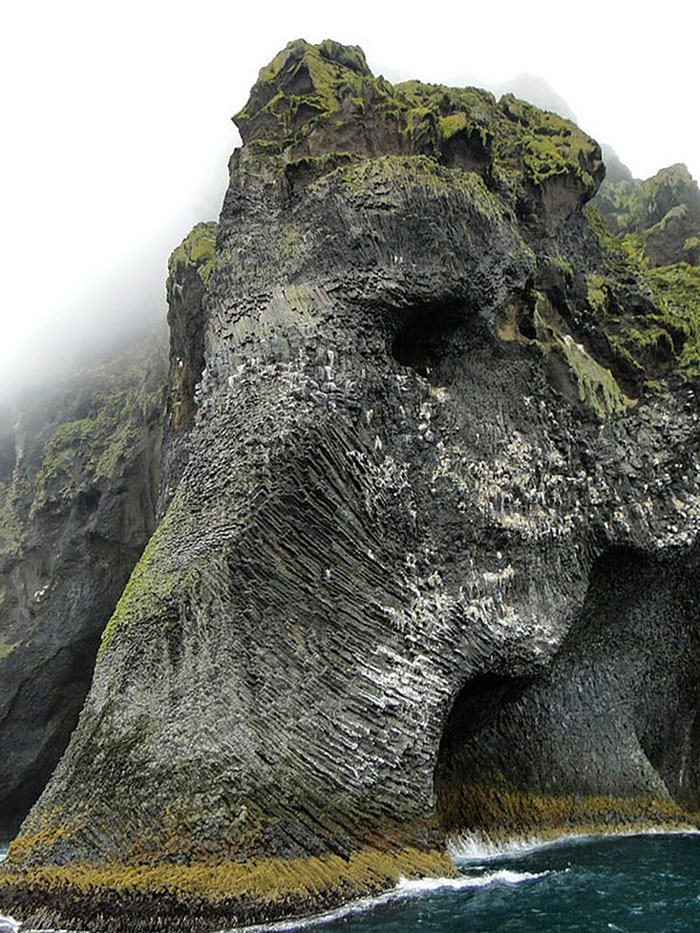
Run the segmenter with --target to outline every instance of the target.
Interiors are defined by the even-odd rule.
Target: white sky
[[[700,176],[700,135],[698,121],[700,6],[690,0],[670,0],[654,5],[616,0],[510,2],[404,3],[358,0],[343,3],[200,0],[16,0],[3,14],[0,41],[0,74],[3,92],[0,182],[2,199],[0,380],[60,355],[79,332],[110,330],[122,321],[161,310],[167,255],[197,220],[217,217],[225,185],[227,157],[240,140],[229,117],[244,104],[259,69],[293,37],[317,41],[327,37],[362,46],[373,71],[395,81],[411,77],[447,84],[500,85],[524,71],[541,75],[568,103],[586,132],[613,146],[637,177],[646,177],[670,163],[684,160],[697,180]]]

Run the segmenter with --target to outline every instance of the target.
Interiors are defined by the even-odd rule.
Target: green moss
[[[607,301],[607,294],[605,288],[606,280],[604,276],[597,274],[591,274],[586,277],[587,289],[587,300],[591,309],[601,314],[605,312]]]
[[[464,166],[477,166],[485,175],[492,172],[541,185],[553,176],[575,176],[592,195],[603,174],[599,147],[573,124],[507,95],[499,104],[490,93],[474,88],[461,89],[410,81],[394,85],[371,74],[359,50],[326,43],[316,46],[300,41],[291,44],[262,71],[246,105],[235,117],[245,143],[260,153],[290,150],[291,159],[309,155],[318,156],[341,148],[361,158],[378,152],[407,155],[425,155],[454,164],[459,155],[448,147],[458,134],[467,141]]]
[[[635,188],[627,204],[628,216],[626,226],[627,230],[644,230],[660,222],[670,209],[685,202],[694,186],[693,178],[684,164],[676,164],[660,170],[657,174],[644,181]]]
[[[700,257],[700,245],[694,250],[686,244],[679,250],[677,241],[680,231],[684,231],[689,240],[696,239],[695,232],[700,235],[697,218],[700,207],[700,195],[697,186],[685,165],[677,164],[660,170],[655,176],[642,182],[630,179],[604,183],[595,201],[614,232],[632,237],[637,248],[655,264],[661,256],[679,261],[697,262]],[[669,253],[670,248],[675,254]]]
[[[558,339],[558,343],[577,382],[580,400],[594,410],[601,420],[605,420],[611,416],[624,411],[635,404],[634,400],[628,398],[624,395],[611,371],[596,361],[581,344],[576,343],[569,334]]]
[[[15,644],[10,644],[6,642],[0,638],[0,661],[6,657],[13,651],[16,646]]]
[[[565,256],[561,254],[557,254],[550,258],[550,261],[560,272],[568,284],[572,282],[575,276],[575,272],[574,267],[570,260]]]
[[[584,206],[584,214],[589,226],[597,238],[602,250],[612,255],[618,255],[623,252],[622,244],[618,236],[613,233],[602,214],[599,210],[590,203]]]
[[[284,168],[289,178],[295,179],[301,176],[308,180],[320,177],[338,167],[353,162],[353,157],[350,153],[342,152],[330,152],[317,156],[303,156],[289,161]]]
[[[700,375],[700,268],[686,263],[680,263],[666,267],[659,267],[648,271],[647,276],[655,301],[657,313],[653,321],[658,329],[663,329],[667,334],[675,351],[674,335],[682,334],[682,347],[677,355],[679,371],[684,375],[695,377]]]
[[[700,374],[700,268],[682,262],[666,267],[650,268],[644,257],[642,239],[636,234],[616,236],[596,209],[587,206],[584,212],[604,254],[604,274],[590,274],[587,278],[587,302],[592,313],[597,315],[613,349],[621,359],[643,373],[648,387],[666,374],[674,372],[685,378],[694,378]]]
[[[428,188],[434,196],[443,197],[460,194],[467,198],[475,210],[492,220],[503,219],[503,209],[498,199],[489,191],[481,177],[474,173],[455,173],[425,156],[406,156],[388,155],[368,161],[361,161],[338,169],[328,177],[328,183],[339,185],[356,194],[372,190],[379,182],[391,182],[392,190],[398,191],[404,188]],[[327,180],[323,179],[318,184],[325,184]]]
[[[200,222],[195,226],[171,255],[168,262],[168,270],[170,279],[174,278],[178,266],[181,265],[194,267],[202,281],[206,283],[213,268],[216,250],[216,238],[218,226],[216,222]]]
[[[103,633],[99,653],[104,654],[118,630],[128,626],[142,624],[161,614],[174,611],[174,592],[186,590],[196,576],[197,571],[196,564],[189,565],[187,569],[171,566],[169,562],[171,537],[180,526],[187,512],[183,490],[181,485],[173,498],[165,516],[150,539],[128,582],[126,587]]]
[[[138,426],[134,421],[124,420],[111,432],[99,455],[94,461],[94,473],[97,478],[104,477],[108,478],[117,475],[120,467],[128,460],[133,451],[138,439]]]
[[[138,410],[132,410],[139,403],[133,391],[124,389],[111,392],[107,391],[96,394],[93,401],[93,412],[91,416],[58,424],[51,433],[45,445],[40,467],[32,479],[33,495],[30,517],[49,504],[72,499],[83,489],[99,484],[100,480],[116,479],[125,464],[129,462],[138,444],[140,425]]]
[[[12,487],[0,481],[0,554],[15,555],[20,552],[20,544],[22,536],[22,526],[15,509],[13,502]]]
[[[458,132],[471,129],[471,125],[465,113],[455,113],[440,118],[439,123],[440,132],[443,139],[448,139],[454,136]]]
[[[611,370],[602,365],[568,332],[561,316],[555,311],[547,297],[538,293],[533,319],[539,344],[547,354],[554,352],[564,361],[577,390],[578,400],[591,410],[602,420],[606,420],[636,404],[636,401],[626,396],[622,391]]]
[[[97,441],[99,434],[99,427],[97,418],[84,418],[79,420],[59,424],[53,431],[45,448],[39,480],[40,497],[36,502],[36,506],[45,499],[49,488],[59,477],[63,477],[65,483],[61,490],[62,495],[70,495],[73,490],[69,487],[79,484],[79,478],[74,474],[78,471],[73,467],[83,465],[76,463],[76,457],[82,459],[82,451],[91,451]]]
[[[601,152],[597,144],[574,124],[554,113],[543,111],[509,94],[502,98],[500,105],[508,120],[502,131],[496,139],[495,151],[497,157],[512,165],[522,158],[526,172],[534,183],[540,185],[552,177],[570,175],[579,179],[592,196],[603,176]]]

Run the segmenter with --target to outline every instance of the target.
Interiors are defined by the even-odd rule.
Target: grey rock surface
[[[164,372],[162,346],[152,337],[145,350],[128,351],[118,358],[80,367],[75,373],[23,391],[5,411],[1,444],[0,508],[0,838],[10,838],[42,790],[70,737],[90,684],[100,635],[155,524],[155,498],[160,480],[161,403]]]
[[[644,801],[608,812],[644,820],[648,801],[661,801],[661,818],[697,801],[695,545],[700,519],[697,376],[687,362],[697,339],[689,333],[663,358],[645,337],[663,318],[645,272],[617,253],[585,206],[602,178],[599,148],[574,126],[509,97],[373,79],[359,50],[297,42],[266,66],[238,120],[245,145],[234,153],[201,313],[202,376],[189,381],[187,440],[164,512],[103,636],[92,687],[69,747],[10,854],[9,868],[81,864],[198,866],[267,858],[343,857],[335,899],[361,892],[347,861],[356,852],[443,846],[448,830],[518,828],[497,812],[475,821],[472,788],[496,785],[521,796],[580,797],[579,821],[595,818],[589,797]],[[300,909],[270,882],[269,890],[246,892],[261,918]],[[629,324],[646,357],[625,350]],[[317,907],[322,896],[313,881],[302,904]]]

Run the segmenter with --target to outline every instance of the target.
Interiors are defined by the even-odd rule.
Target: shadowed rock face
[[[100,636],[155,524],[155,497],[159,483],[163,357],[159,341],[149,340],[143,349],[87,367],[63,380],[55,377],[49,384],[25,391],[7,412],[2,436],[0,464],[0,839],[12,835],[44,787],[68,741],[89,688]]]
[[[468,683],[454,705],[444,735],[435,784],[446,826],[454,830],[465,828],[521,833],[585,821],[618,824],[628,819],[630,809],[647,800],[649,818],[673,815],[673,801],[690,812],[698,811],[698,685],[696,673],[700,650],[697,607],[697,549],[683,559],[655,561],[627,549],[612,549],[599,558],[591,572],[588,592],[580,614],[548,669],[531,677],[483,678]],[[556,803],[543,810],[543,799]]]
[[[600,816],[584,798],[596,794],[641,801],[614,811],[633,819],[674,817],[695,798],[695,690],[688,677],[697,656],[692,605],[683,588],[700,517],[697,415],[692,383],[696,336],[681,331],[667,359],[650,349],[647,336],[671,325],[646,275],[582,207],[603,176],[597,146],[572,125],[513,99],[408,82],[397,87],[372,77],[359,50],[296,42],[265,68],[238,120],[245,145],[233,155],[202,316],[204,367],[192,404],[186,470],[103,636],[91,691],[69,748],[11,852],[8,872],[58,863],[65,883],[77,862],[112,866],[93,880],[101,891],[118,890],[132,865],[170,866],[168,911],[190,916],[183,929],[205,929],[188,905],[193,891],[186,867],[283,858],[266,882],[231,881],[224,917],[278,916],[388,885],[399,872],[427,870],[400,862],[404,851],[442,849],[445,830],[511,828],[502,811],[479,823],[470,802],[498,781],[524,795],[581,796],[579,823]],[[618,704],[625,707],[600,732],[587,704]],[[628,665],[645,676],[650,702],[633,703]],[[671,639],[679,662],[666,680],[656,654]],[[559,702],[584,738],[575,740],[548,712]],[[354,871],[358,856],[384,860],[372,880]],[[40,889],[10,876],[28,910]],[[85,918],[86,907],[68,897],[58,915]],[[579,783],[579,764],[593,749],[599,762]],[[224,894],[196,889],[220,911]],[[657,594],[646,608],[635,603],[638,590]],[[620,622],[612,609],[620,565]],[[666,719],[681,709],[683,724],[668,732]],[[651,624],[637,656],[635,632]],[[665,750],[683,734],[683,755]],[[150,897],[144,874],[136,892]]]

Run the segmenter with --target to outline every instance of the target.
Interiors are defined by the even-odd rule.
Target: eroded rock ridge
[[[172,474],[162,517],[104,633],[92,687],[69,747],[10,852],[0,899],[61,923],[89,918],[100,929],[154,929],[169,916],[172,928],[194,930],[297,913],[389,886],[399,875],[448,870],[445,834],[476,829],[497,834],[607,824],[683,823],[698,807],[696,543],[700,514],[697,388],[700,314],[698,272],[683,253],[651,265],[638,244],[617,237],[589,204],[605,174],[598,145],[574,125],[507,95],[498,102],[488,92],[374,78],[359,48],[297,41],[264,68],[237,120],[244,143],[230,161],[230,181],[217,230],[201,230],[171,269],[171,318],[183,340],[171,361]],[[190,315],[181,305],[186,280],[198,290]]]

